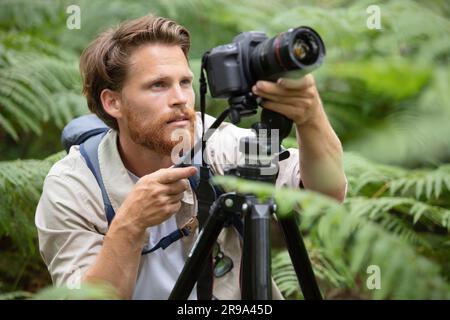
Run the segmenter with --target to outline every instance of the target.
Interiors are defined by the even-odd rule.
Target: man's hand
[[[322,112],[322,106],[319,95],[316,88],[313,75],[309,74],[304,77],[299,79],[290,79],[280,78],[276,83],[268,81],[258,81],[252,89],[253,92],[264,99],[262,106],[266,108],[284,115],[293,121],[298,127],[308,122],[314,121],[317,116]]]
[[[196,173],[196,167],[186,167],[184,168],[174,168],[162,169],[141,178],[136,184],[135,188],[130,192],[118,211],[104,239],[103,246],[94,263],[87,271],[83,277],[83,281],[92,282],[104,281],[113,285],[121,298],[131,299],[135,285],[139,268],[142,247],[146,237],[145,228],[159,224],[167,219],[179,210],[183,193],[188,187],[188,183],[185,179]]]
[[[180,209],[184,191],[188,189],[188,182],[186,179],[196,173],[196,167],[185,167],[183,168],[173,168],[161,169],[151,174],[142,177],[136,184],[133,190],[130,192],[117,213],[117,218],[121,218],[129,223],[135,225],[141,232],[148,227],[157,225],[166,220]]]
[[[300,79],[278,79],[277,83],[266,81],[258,81],[252,90],[256,95],[264,98],[263,107],[284,115],[292,120],[295,124],[300,153],[300,176],[305,188],[317,191],[330,196],[340,201],[344,200],[346,189],[346,180],[342,162],[342,147],[340,142],[327,118],[312,75],[309,74]]]

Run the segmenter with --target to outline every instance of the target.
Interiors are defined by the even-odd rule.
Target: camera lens
[[[293,71],[302,70],[309,72],[318,67],[322,62],[325,52],[325,47],[319,35],[313,29],[306,27],[299,27],[280,34],[273,38],[265,40],[256,46],[251,55],[250,65],[254,83],[258,80],[274,80],[288,72]]]
[[[294,41],[293,50],[294,55],[298,60],[302,60],[303,59],[308,55],[309,49],[309,48],[304,41],[298,40]]]

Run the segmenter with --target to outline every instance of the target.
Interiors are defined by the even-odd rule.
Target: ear
[[[112,90],[108,89],[103,89],[100,95],[100,98],[104,109],[108,114],[117,119],[121,118],[122,116],[121,103],[121,98],[120,93],[118,93]]]

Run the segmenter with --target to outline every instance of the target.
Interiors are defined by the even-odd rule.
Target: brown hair
[[[188,31],[182,26],[168,19],[151,15],[147,15],[143,17],[125,22],[117,27],[109,29],[98,36],[83,52],[80,58],[80,69],[83,81],[83,94],[86,96],[89,109],[107,124],[111,128],[118,130],[117,120],[104,111],[100,97],[101,91],[107,88],[116,91],[121,89],[126,77],[128,65],[128,60],[133,50],[142,44],[151,43],[161,43],[180,46],[187,58],[188,53],[190,46],[190,36]]]

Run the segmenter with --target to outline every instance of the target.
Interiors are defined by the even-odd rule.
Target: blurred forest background
[[[321,289],[326,299],[450,299],[450,31],[450,3],[445,0],[415,1],[398,0],[392,1],[338,0],[334,1],[262,0],[170,0],[74,0],[70,1],[30,0],[0,0],[0,294],[2,298],[32,297],[52,284],[38,252],[34,216],[44,177],[53,163],[65,155],[60,142],[61,129],[70,119],[88,112],[81,90],[78,61],[81,50],[101,31],[126,19],[141,16],[149,12],[174,19],[190,29],[193,43],[190,54],[192,70],[198,75],[200,56],[209,48],[230,42],[239,32],[253,30],[265,31],[271,37],[291,27],[306,25],[318,30],[326,45],[327,53],[324,65],[314,73],[327,113],[344,146],[346,171],[349,182],[348,197],[342,206],[316,194],[292,192],[276,193],[285,205],[279,210],[286,211],[297,202],[303,209],[301,226]],[[288,299],[302,299],[289,258],[284,248],[273,245],[273,276]],[[81,8],[81,29],[70,30],[65,24],[70,14],[65,9],[73,3]],[[373,3],[381,8],[381,30],[369,29],[366,23],[370,15],[366,10]],[[368,289],[371,265],[379,266],[381,273],[381,289]],[[208,113],[215,115],[225,106],[225,102],[208,99]],[[62,298],[68,292],[54,291],[43,297]],[[244,190],[250,185],[237,182],[232,186]],[[258,193],[264,194],[268,190],[257,186]],[[296,144],[289,138],[285,144]],[[246,119],[242,126],[254,121]]]

